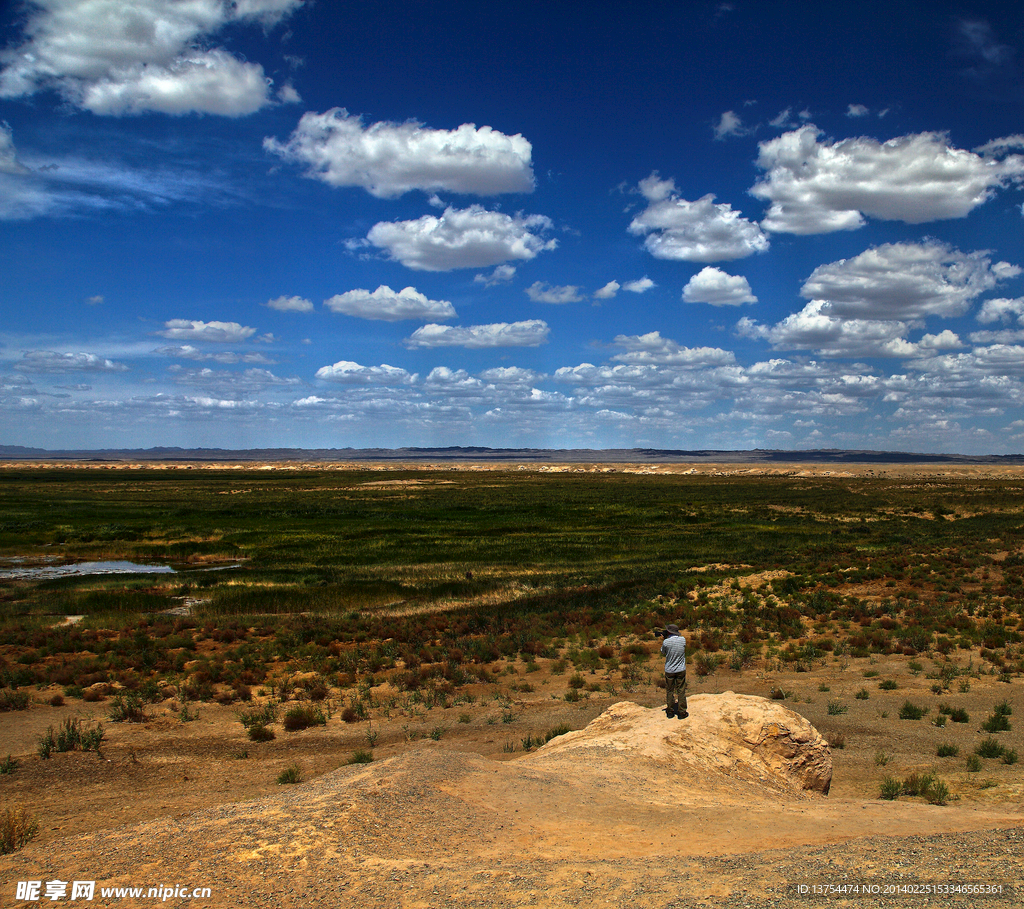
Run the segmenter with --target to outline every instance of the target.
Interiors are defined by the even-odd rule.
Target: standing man
[[[656,633],[662,636],[661,652],[666,658],[665,668],[666,696],[666,716],[684,719],[688,716],[686,696],[686,662],[685,658],[686,644],[685,637],[680,634],[678,626],[669,623],[664,630]]]

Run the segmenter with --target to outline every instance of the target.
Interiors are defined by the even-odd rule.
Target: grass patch
[[[292,765],[280,773],[276,780],[278,784],[297,784],[302,782],[302,776],[300,768],[296,765]]]
[[[0,810],[0,855],[8,855],[22,848],[38,834],[38,824],[35,818],[27,813],[24,809],[8,809]]]
[[[41,758],[48,759],[53,752],[63,753],[79,750],[87,752],[92,751],[99,753],[101,744],[105,734],[102,725],[83,728],[81,719],[66,718],[55,733],[53,726],[38,740],[37,751]]]

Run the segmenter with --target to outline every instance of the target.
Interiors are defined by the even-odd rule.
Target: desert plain
[[[96,881],[93,905],[328,906],[1013,906],[1024,900],[1024,696],[1024,469],[983,465],[714,465],[190,464],[9,464],[0,471],[0,789],[0,809],[34,827],[33,836],[0,860],[3,906],[76,901],[16,899],[19,881]],[[711,714],[744,695],[759,699],[778,725],[806,719],[827,743],[832,775],[828,794],[745,773],[707,733]],[[687,637],[690,718],[666,718],[656,628],[675,621]],[[115,559],[174,572],[54,576],[32,570]],[[161,897],[100,896],[101,887],[164,887]],[[87,747],[55,747],[69,728],[86,734]],[[618,710],[630,716],[611,740],[600,736]],[[209,895],[187,900],[178,891],[209,887]]]

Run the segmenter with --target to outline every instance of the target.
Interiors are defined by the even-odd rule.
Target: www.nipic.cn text
[[[164,901],[171,899],[210,899],[212,888],[166,885],[147,887],[97,887],[95,881],[66,881],[55,879],[48,881],[17,881],[15,899],[25,901],[91,901],[98,895],[105,899],[131,898],[138,899],[153,899]]]

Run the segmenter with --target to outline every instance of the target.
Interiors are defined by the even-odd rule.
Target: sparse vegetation
[[[48,759],[53,752],[62,753],[78,750],[99,752],[104,735],[102,724],[82,729],[82,719],[66,718],[55,733],[53,726],[49,727],[47,733],[40,738],[37,748],[40,757]]]
[[[302,782],[302,776],[300,768],[295,765],[291,765],[278,775],[277,780],[277,784],[297,784]]]
[[[0,855],[8,855],[22,848],[38,834],[38,824],[35,818],[27,813],[24,809],[8,809],[0,810]]]
[[[919,720],[928,712],[928,708],[919,706],[914,704],[907,699],[899,710],[899,718],[905,720]]]

